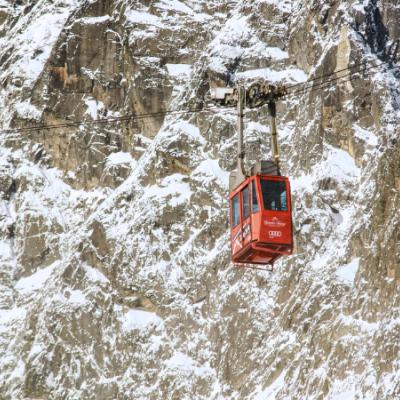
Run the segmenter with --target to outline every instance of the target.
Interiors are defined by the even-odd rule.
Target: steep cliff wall
[[[400,395],[400,194],[400,71],[394,55],[399,34],[400,6],[396,0],[323,1],[255,0],[246,5],[239,1],[53,0],[0,1],[0,112],[2,128],[0,139],[0,399],[398,399]],[[278,262],[273,273],[236,269],[230,262],[227,194],[227,180],[236,158],[235,113],[223,110],[180,116],[162,113],[167,110],[185,110],[205,104],[209,84],[223,84],[229,74],[246,85],[259,78],[291,85],[366,61],[378,65],[324,90],[307,91],[285,99],[278,108],[283,170],[292,179],[296,246],[296,254]],[[269,154],[267,110],[257,109],[246,113],[246,144],[254,157]],[[93,120],[119,117],[131,113],[161,113],[157,116],[115,123],[91,124]],[[5,129],[66,123],[64,128],[11,131]],[[74,120],[87,122],[73,127]]]

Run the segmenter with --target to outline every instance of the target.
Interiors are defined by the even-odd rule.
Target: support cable
[[[289,90],[293,88],[313,82],[320,79],[328,78],[339,73],[347,71],[351,71],[353,69],[358,68],[364,66],[366,67],[369,64],[376,61],[365,61],[360,63],[352,65],[342,69],[334,71],[330,73],[318,76],[308,80],[304,82],[297,83],[293,85],[289,86],[287,86],[287,90]],[[376,65],[376,66],[380,66],[385,64],[384,62],[380,62],[382,63]]]
[[[223,112],[233,110],[234,106],[222,108],[213,107],[183,110],[171,110],[149,113],[134,113],[112,118],[106,118],[68,122],[58,124],[29,126],[20,128],[13,128],[0,130],[0,133],[8,134],[54,129],[73,127],[78,127],[82,125],[86,125],[109,124],[121,122],[138,121],[148,118],[156,118],[171,115],[186,115],[198,113],[204,113]],[[284,99],[294,95],[301,95],[307,93],[311,93],[318,90],[328,89],[336,84],[349,82],[358,79],[362,77],[355,75],[360,73],[364,76],[368,76],[369,72],[385,64],[386,63],[377,63],[367,66],[370,62],[362,62],[334,72],[316,77],[305,82],[299,83],[288,87],[289,92],[280,98]],[[349,71],[347,74],[310,85],[309,84],[318,80],[326,78],[345,71]],[[355,71],[351,70],[357,68],[365,66]],[[291,91],[289,90],[297,87],[297,89]]]
[[[310,92],[323,87],[333,86],[335,86],[331,84],[335,82],[340,83],[342,83],[341,80],[351,77],[353,75],[361,73],[365,75],[367,75],[367,71],[370,71],[379,67],[383,64],[382,63],[377,65],[372,65],[367,68],[366,68],[352,72],[350,72],[347,74],[327,80],[327,81],[320,82],[316,84],[304,87],[294,91],[288,93],[286,96],[301,94],[307,93],[308,89],[311,89]]]
[[[198,113],[208,113],[224,111],[218,108],[202,108],[204,109],[181,110],[167,110],[162,112],[137,114],[135,113],[113,118],[106,118],[90,120],[84,120],[48,125],[40,125],[0,130],[0,133],[10,134],[11,133],[19,133],[52,129],[74,127],[78,127],[81,125],[88,125],[107,124],[120,122],[139,121],[148,118],[152,118],[163,117],[169,115],[182,115]]]

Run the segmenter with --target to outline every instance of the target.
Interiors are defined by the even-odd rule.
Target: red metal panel
[[[241,191],[240,197],[241,207],[241,219],[242,229],[243,247],[244,247],[251,242],[252,238],[251,231],[251,224],[250,201],[250,193],[249,184],[246,184]],[[247,194],[248,208],[248,216],[249,217],[245,218],[247,216],[244,215],[245,207],[244,208],[245,201],[244,197],[246,187],[248,190]],[[250,184],[250,180],[246,180],[249,182]]]

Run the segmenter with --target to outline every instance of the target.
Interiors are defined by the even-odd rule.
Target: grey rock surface
[[[400,399],[400,141],[400,69],[395,53],[400,39],[400,6],[396,0],[360,0],[342,1],[256,0],[249,2],[218,0],[108,0],[0,1],[0,400],[107,399],[294,399]],[[278,125],[284,172],[292,181],[296,253],[277,262],[273,273],[239,269],[230,262],[229,234],[228,177],[236,162],[235,111],[222,109],[183,115],[163,112],[207,107],[208,87],[225,84],[229,76],[246,85],[257,79],[293,85],[365,62],[370,68],[355,68],[351,79],[342,78],[326,88],[310,87],[284,99],[278,106]],[[247,165],[270,152],[267,110],[247,110],[245,140],[249,154]],[[92,121],[146,113],[153,115],[115,123],[96,123]],[[25,129],[33,126],[65,124],[63,128]]]

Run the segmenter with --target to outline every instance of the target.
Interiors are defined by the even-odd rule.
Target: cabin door
[[[246,246],[250,242],[252,237],[251,232],[252,232],[251,225],[251,221],[250,214],[251,216],[250,201],[250,192],[249,185],[246,185],[241,191],[241,201],[242,207],[241,212],[242,222],[241,220],[242,226],[242,234],[243,246]]]
[[[243,240],[241,219],[241,205],[240,207],[241,199],[241,195],[239,191],[231,200],[231,244],[232,256],[238,252],[242,249],[243,245]]]

